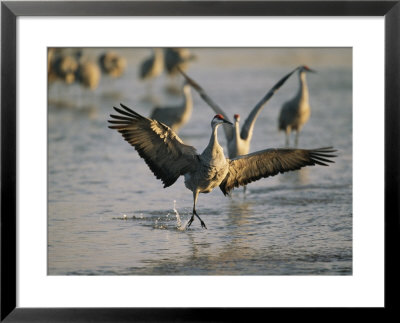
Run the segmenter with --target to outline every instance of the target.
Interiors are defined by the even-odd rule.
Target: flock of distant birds
[[[148,119],[123,104],[113,109],[119,114],[110,114],[109,128],[117,130],[129,144],[133,146],[146,163],[155,176],[162,181],[165,187],[172,186],[180,176],[184,176],[185,185],[193,194],[193,205],[192,216],[185,227],[190,227],[196,215],[203,228],[207,227],[196,211],[196,203],[200,193],[207,193],[219,186],[224,195],[229,195],[233,188],[246,185],[257,180],[289,171],[297,170],[303,167],[317,165],[328,166],[337,151],[331,147],[312,149],[289,148],[291,131],[296,131],[295,144],[297,148],[300,130],[310,117],[309,96],[305,73],[316,72],[305,65],[297,67],[278,81],[256,105],[250,112],[241,129],[239,125],[240,118],[238,114],[233,115],[234,123],[231,122],[227,114],[216,104],[199,84],[186,74],[187,64],[195,58],[187,49],[176,49],[168,54],[168,50],[154,49],[152,56],[144,61],[140,67],[140,78],[144,80],[154,78],[161,74],[164,68],[176,75],[182,75],[184,79],[183,90],[184,99],[181,105],[173,107],[156,107]],[[256,120],[263,107],[274,94],[296,71],[299,77],[299,89],[292,99],[283,104],[278,121],[279,130],[285,131],[286,148],[272,148],[250,153],[250,145]],[[193,107],[191,92],[192,87],[200,96],[216,113],[211,122],[212,131],[209,143],[201,154],[193,147],[185,144],[177,135],[178,129],[189,120]],[[228,159],[218,141],[217,129],[222,124],[227,141]]]
[[[120,77],[124,72],[127,64],[126,59],[115,52],[111,51],[106,52],[100,55],[97,62],[89,57],[84,55],[81,49],[67,51],[63,48],[49,48],[48,53],[48,83],[50,84],[59,81],[69,84],[78,83],[84,87],[94,91],[98,87],[102,73],[114,78]]]
[[[48,83],[50,84],[56,81],[61,81],[67,84],[77,83],[88,89],[94,90],[98,87],[102,74],[115,78],[121,77],[127,67],[127,62],[125,58],[116,52],[111,50],[103,53],[96,59],[83,54],[83,49],[49,48],[48,53]],[[163,50],[159,48],[154,48],[151,56],[147,58],[141,63],[139,73],[139,78],[143,81],[151,80],[157,77],[165,71],[172,78],[179,74],[179,69],[186,70],[189,62],[195,59],[195,55],[191,54],[189,50],[185,48],[166,48]]]

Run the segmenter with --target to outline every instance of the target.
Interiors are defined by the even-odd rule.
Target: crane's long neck
[[[162,50],[159,48],[154,48],[153,50],[154,62],[154,66],[157,66],[159,68],[163,68],[164,64],[164,59]]]
[[[185,85],[183,89],[184,98],[182,104],[178,109],[179,109],[180,121],[182,124],[187,122],[191,116],[193,108],[193,104],[190,87],[189,85]]]
[[[306,72],[302,71],[299,74],[299,85],[300,83],[298,94],[297,94],[300,101],[301,101],[304,103],[308,103],[309,97],[308,88],[306,78]]]
[[[242,149],[244,144],[244,140],[241,138],[239,121],[235,120],[234,127],[235,127],[232,141],[228,142],[228,148],[229,158],[234,158],[242,154],[243,154]]]
[[[202,154],[202,158],[211,165],[215,166],[221,163],[221,162],[226,163],[226,160],[223,152],[223,148],[220,145],[218,141],[217,131],[219,124],[214,124],[212,130],[212,132],[209,143],[205,149]]]
[[[154,48],[153,53],[155,60],[161,60],[163,56],[163,53],[161,49],[159,48]]]
[[[193,102],[191,93],[190,86],[186,85],[183,90],[184,94],[183,109],[185,112],[186,113],[191,113],[193,106]]]
[[[240,134],[240,128],[239,121],[235,121],[234,128],[235,126],[235,130],[234,141],[236,152],[235,154],[237,155],[238,154],[238,150],[240,150],[240,146],[242,141],[243,141]]]
[[[240,135],[240,130],[239,121],[235,121],[234,128],[235,126],[235,137],[237,142],[239,142],[241,138]]]

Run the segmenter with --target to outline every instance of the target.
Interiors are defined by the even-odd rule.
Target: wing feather
[[[229,170],[227,175],[224,180],[220,185],[222,192],[226,195],[235,187],[242,186],[257,180],[289,171],[296,170],[306,166],[320,165],[325,166],[335,161],[329,159],[337,156],[333,154],[336,150],[331,147],[326,147],[311,150],[301,149],[269,149],[242,156],[229,160]]]
[[[245,140],[250,136],[251,137],[253,131],[254,125],[258,115],[267,102],[274,94],[286,81],[293,73],[299,69],[299,67],[298,67],[292,71],[279,80],[269,91],[256,105],[252,110],[247,118],[244,123],[241,132],[241,137],[244,141]]]
[[[149,119],[144,117],[122,104],[120,105],[123,109],[114,107],[115,110],[122,115],[109,115],[114,119],[107,121],[111,124],[109,128],[114,129],[121,133],[124,139],[135,148],[157,178],[162,180],[164,187],[170,186],[182,175],[194,169],[198,160],[198,155],[195,148],[184,144],[180,138],[166,125],[155,120]]]

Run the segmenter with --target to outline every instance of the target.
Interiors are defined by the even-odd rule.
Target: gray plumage
[[[299,88],[294,98],[284,103],[281,109],[279,117],[278,124],[279,130],[283,130],[285,133],[285,142],[286,146],[290,146],[290,134],[292,131],[296,131],[295,142],[296,147],[298,143],[299,134],[303,126],[308,120],[310,116],[311,111],[309,103],[309,95],[307,83],[306,78],[306,72],[316,72],[305,66],[301,66],[299,69]]]
[[[191,54],[189,50],[185,48],[165,48],[164,53],[165,69],[168,75],[172,76],[178,74],[179,74],[179,69],[186,70],[190,62],[195,59],[195,55]]]
[[[157,107],[152,111],[150,118],[156,120],[165,124],[170,127],[173,131],[177,132],[190,118],[192,113],[193,107],[193,103],[191,93],[191,89],[189,84],[184,84],[182,89],[183,95],[183,100],[181,104],[177,106]]]
[[[190,227],[195,215],[200,220],[202,227],[207,227],[196,212],[196,204],[199,193],[207,193],[219,186],[225,195],[235,187],[247,184],[258,179],[316,164],[327,166],[327,163],[334,162],[329,159],[336,156],[332,154],[335,150],[329,147],[311,150],[295,149],[269,149],[230,159],[225,158],[222,147],[218,144],[217,132],[218,126],[225,123],[231,123],[224,119],[222,115],[216,115],[211,122],[212,132],[209,143],[202,153],[198,154],[195,148],[186,144],[167,126],[155,120],[146,118],[121,104],[121,108],[113,108],[120,114],[111,116],[109,128],[119,131],[127,142],[131,144],[145,161],[155,176],[163,182],[165,187],[171,186],[182,174],[185,179],[185,185],[193,194],[193,212],[187,226]]]
[[[100,55],[99,60],[99,64],[103,73],[112,77],[115,78],[119,77],[124,73],[126,66],[127,63],[125,58],[115,52],[111,51],[109,51]]]
[[[76,80],[76,75],[79,65],[78,59],[77,55],[73,53],[67,53],[60,48],[50,48],[48,51],[48,69],[49,83],[56,80],[60,80],[68,84],[73,84]]]
[[[240,116],[237,114],[234,115],[235,124],[235,128],[224,126],[224,129],[227,141],[228,153],[229,158],[233,158],[242,155],[248,154],[255,124],[257,118],[262,109],[268,101],[274,94],[286,81],[298,68],[296,68],[278,81],[258,103],[254,107],[249,114],[242,127],[241,132],[239,127]],[[225,112],[211,99],[202,87],[181,70],[181,73],[189,84],[198,92],[203,100],[217,113],[222,115],[227,121],[229,118]]]
[[[90,60],[86,59],[81,59],[76,75],[76,78],[78,82],[86,88],[91,89],[89,90],[94,90],[98,87],[101,77],[101,71],[99,66],[94,62]]]
[[[139,75],[140,79],[145,80],[154,78],[161,74],[164,68],[163,51],[159,48],[155,48],[154,47],[152,56],[146,59],[141,63],[140,68]]]

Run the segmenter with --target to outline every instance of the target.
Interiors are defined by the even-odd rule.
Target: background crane
[[[141,63],[140,67],[140,71],[139,75],[140,79],[145,80],[151,79],[161,74],[164,68],[163,51],[159,48],[154,48],[153,51],[152,56],[146,59]]]
[[[304,65],[300,67],[298,71],[299,79],[299,88],[297,93],[294,98],[284,103],[281,109],[278,122],[279,130],[284,130],[286,139],[285,142],[286,146],[290,146],[290,134],[292,130],[296,131],[295,141],[295,145],[297,148],[298,142],[299,134],[304,124],[308,121],[311,112],[309,102],[309,95],[307,83],[306,78],[306,72],[311,72],[315,73],[315,71]]]
[[[173,131],[177,132],[190,118],[192,113],[193,106],[193,102],[191,92],[191,88],[189,84],[185,82],[182,90],[183,96],[183,100],[181,104],[177,106],[155,107],[150,117],[151,118],[163,123],[170,127]]]
[[[166,89],[169,93],[174,94],[178,94],[180,89],[176,82],[176,77],[179,76],[179,70],[186,71],[188,67],[190,62],[194,60],[197,57],[186,48],[164,48],[164,55],[165,71],[168,77],[171,81],[169,85],[167,85]]]
[[[127,63],[125,58],[113,51],[107,51],[100,55],[99,60],[99,64],[103,73],[112,77],[115,78],[119,77],[124,73]]]

